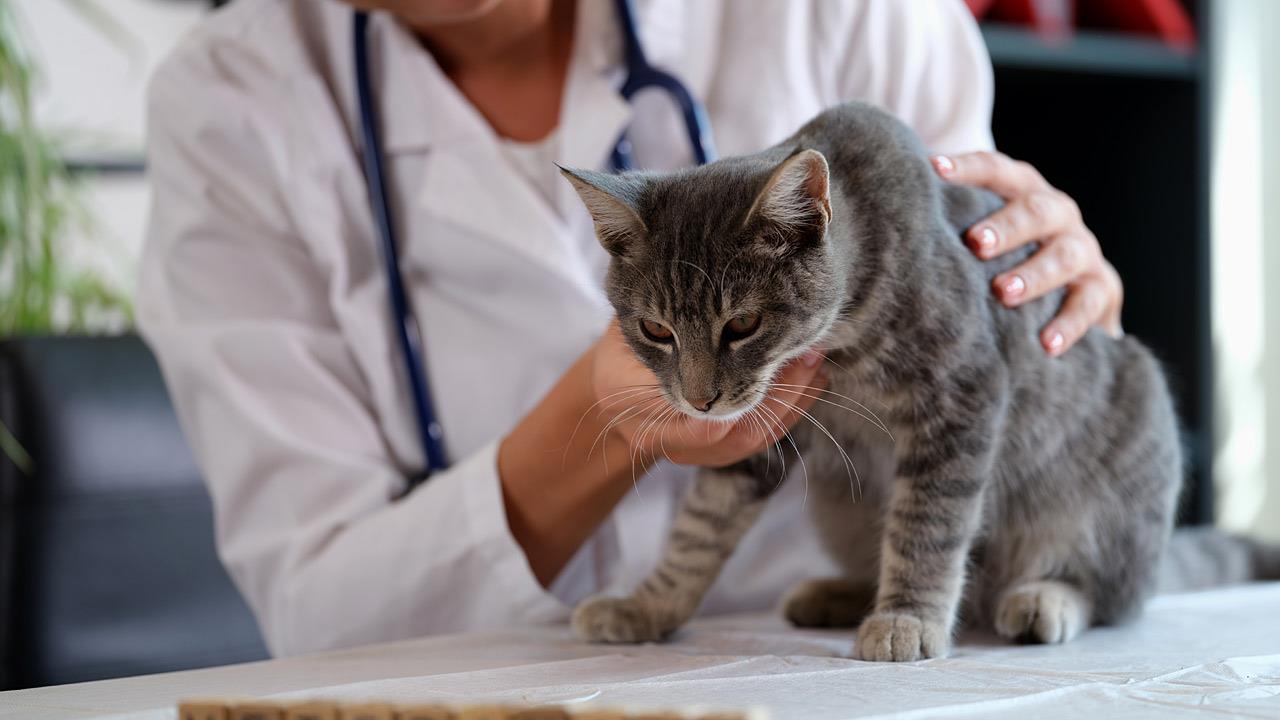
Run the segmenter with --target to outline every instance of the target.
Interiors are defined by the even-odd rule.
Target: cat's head
[[[672,405],[695,417],[733,419],[758,404],[781,366],[813,346],[833,323],[844,295],[835,276],[827,233],[831,218],[828,166],[821,152],[802,149],[783,159],[739,158],[671,174],[634,173],[619,175],[563,169],[592,216],[599,240],[612,257],[605,286],[627,340],[640,359],[654,372]]]

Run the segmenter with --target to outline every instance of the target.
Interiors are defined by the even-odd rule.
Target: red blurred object
[[[996,0],[965,0],[966,4],[976,19],[982,19],[985,14],[989,11],[991,7],[995,4]]]
[[[1197,41],[1195,28],[1185,7],[1177,0],[1077,0],[1078,6],[1077,22],[1081,26],[1105,28],[1138,34],[1154,35],[1169,44],[1188,49],[1194,48]]]
[[[1179,0],[964,0],[976,18],[1025,25],[1049,35],[1059,35],[1070,31],[1072,27],[1097,28],[1127,33],[1154,36],[1173,46],[1189,50],[1196,46],[1196,30],[1185,7]]]
[[[1072,26],[1073,14],[1073,0],[986,0],[969,0],[969,8],[975,11],[976,17],[1017,24],[1027,25],[1044,34],[1058,36],[1069,32]],[[982,13],[978,13],[978,8],[982,8]]]

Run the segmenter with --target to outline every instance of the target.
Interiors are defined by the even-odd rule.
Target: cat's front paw
[[[571,623],[575,634],[582,640],[597,643],[636,643],[661,640],[667,633],[663,631],[652,611],[644,604],[633,598],[618,598],[598,596],[589,598],[578,605],[572,614]]]
[[[885,662],[890,661],[896,662],[913,661],[944,655],[949,648],[949,632],[943,624],[902,612],[877,612],[867,617],[859,628],[855,654],[861,660]]]

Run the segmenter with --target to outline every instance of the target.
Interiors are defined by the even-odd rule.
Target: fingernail
[[[984,256],[995,248],[998,239],[995,230],[989,226],[985,226],[979,230],[973,238],[974,249],[980,254]]]
[[[948,177],[954,172],[955,168],[953,161],[947,155],[936,155],[932,157],[932,162],[937,173],[944,177]]]
[[[1014,299],[1022,295],[1026,288],[1025,281],[1018,275],[1012,275],[1003,281],[1000,286],[1003,299],[1007,300]]]
[[[809,350],[803,357],[802,361],[805,367],[812,368],[819,364],[822,360],[822,356],[820,352],[812,350]]]
[[[1047,349],[1051,355],[1057,355],[1063,350],[1065,343],[1065,339],[1061,332],[1054,331],[1049,335],[1047,343]]]

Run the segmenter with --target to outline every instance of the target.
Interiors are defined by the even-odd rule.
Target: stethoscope
[[[406,297],[385,178],[377,112],[369,75],[367,31],[368,14],[357,10],[353,18],[353,55],[363,146],[363,161],[374,221],[380,238],[390,306],[393,312],[398,345],[409,381],[425,462],[423,474],[410,480],[410,490],[435,472],[448,466],[442,427],[437,416],[426,374],[419,327]],[[636,29],[633,0],[614,0],[622,31],[626,76],[619,92],[628,103],[637,92],[653,88],[665,92],[680,109],[696,162],[702,164],[716,159],[710,126],[703,107],[676,77],[649,64]],[[634,168],[632,147],[625,130],[615,144],[611,159],[615,172]]]

